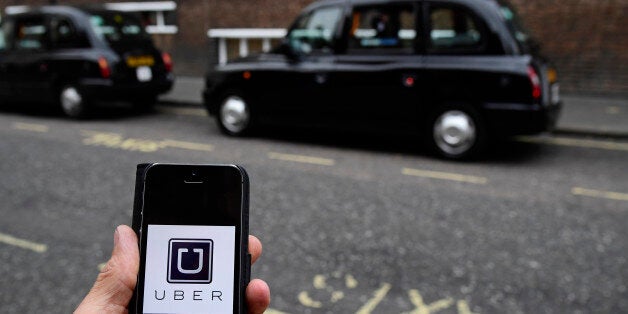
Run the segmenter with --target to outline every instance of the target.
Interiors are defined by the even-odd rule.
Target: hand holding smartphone
[[[244,168],[234,165],[143,164],[138,166],[133,224],[134,230],[138,233],[140,245],[140,266],[135,294],[136,313],[245,313],[245,290],[250,278],[250,256],[248,252],[248,177]]]

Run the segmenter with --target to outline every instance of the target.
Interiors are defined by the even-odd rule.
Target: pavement
[[[608,137],[628,139],[628,98],[622,98],[596,95],[592,96],[588,95],[562,94],[563,109],[554,132],[558,133],[585,136]],[[201,106],[204,79],[200,77],[181,76],[176,79],[175,84],[171,92],[161,96],[160,100],[175,104],[191,106]]]

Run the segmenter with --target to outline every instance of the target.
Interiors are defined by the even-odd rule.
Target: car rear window
[[[138,19],[131,15],[115,12],[104,12],[100,13],[93,13],[90,17],[90,21],[96,35],[113,45],[124,43],[140,41],[146,41],[150,40],[148,34],[144,31],[144,27]]]

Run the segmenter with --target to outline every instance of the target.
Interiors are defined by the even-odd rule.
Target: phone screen
[[[243,243],[243,232],[244,178],[240,169],[234,166],[158,165],[150,166],[146,172],[143,195],[140,274],[138,278],[137,304],[139,313],[234,313],[239,307],[241,297],[241,263],[247,251],[247,243]]]

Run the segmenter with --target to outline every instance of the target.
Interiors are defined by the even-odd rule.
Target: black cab
[[[44,102],[58,105],[66,115],[76,118],[84,117],[92,105],[112,103],[116,101],[129,101],[142,108],[151,107],[156,101],[157,96],[170,90],[174,81],[171,58],[168,54],[158,51],[140,21],[134,15],[105,9],[100,7],[81,8],[66,6],[44,6],[33,8],[23,8],[16,13],[5,15],[0,25],[0,102],[13,101]]]
[[[204,95],[205,106],[211,115],[215,115],[222,132],[232,135],[244,135],[260,124],[277,123],[313,127],[332,127],[337,130],[361,130],[385,134],[422,134],[434,151],[444,157],[456,159],[470,157],[483,150],[491,137],[538,133],[550,129],[555,123],[560,107],[556,72],[539,53],[538,46],[520,24],[515,12],[508,3],[497,0],[328,0],[314,3],[305,9],[289,30],[283,44],[272,52],[237,60],[211,69],[207,74]]]

